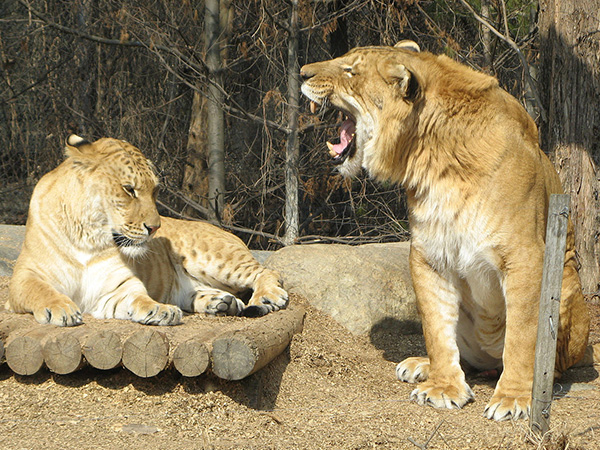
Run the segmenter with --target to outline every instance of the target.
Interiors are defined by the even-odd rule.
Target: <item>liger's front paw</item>
[[[33,315],[38,322],[44,324],[50,324],[60,326],[75,326],[83,323],[82,313],[77,305],[69,299],[49,305],[46,306],[33,311]]]
[[[461,382],[454,384],[440,384],[429,381],[425,381],[410,393],[410,399],[415,401],[421,405],[429,405],[438,408],[456,409],[461,408],[467,403],[473,400],[474,395],[471,389],[465,382]]]
[[[396,376],[401,381],[412,383],[424,381],[429,377],[430,362],[428,357],[409,357],[397,365],[396,370]]]
[[[155,303],[148,308],[130,311],[130,317],[132,321],[141,323],[147,325],[169,326],[181,323],[183,314],[180,308],[174,305],[164,304],[156,302],[152,302]]]
[[[527,394],[520,396],[512,397],[508,396],[504,396],[495,393],[487,405],[484,411],[484,416],[497,421],[510,420],[526,419],[530,416],[531,400],[531,396]]]
[[[259,307],[265,314],[273,311],[277,311],[281,309],[285,309],[287,307],[289,299],[288,294],[285,290],[276,286],[261,292],[255,292],[254,294],[248,303],[249,308],[253,306]]]

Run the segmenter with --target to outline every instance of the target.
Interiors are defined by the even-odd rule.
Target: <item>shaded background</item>
[[[37,180],[61,161],[64,139],[73,132],[92,140],[104,136],[125,139],[138,147],[157,164],[162,184],[159,198],[161,213],[174,216],[208,218],[206,134],[206,99],[212,76],[217,76],[223,93],[225,190],[223,206],[216,219],[254,248],[273,249],[281,247],[285,224],[286,181],[285,177],[290,101],[288,93],[291,0],[220,0],[219,29],[221,68],[211,71],[205,62],[205,1],[3,0],[0,5],[0,222],[22,224],[26,219],[28,197]],[[403,38],[417,41],[423,49],[446,55],[498,77],[502,86],[518,98],[540,125],[542,145],[554,161],[572,198],[585,293],[597,296],[599,288],[599,136],[599,2],[595,0],[576,1],[434,0],[305,0],[298,1],[297,66],[340,55],[359,45],[392,45]],[[299,144],[298,181],[299,242],[332,241],[355,243],[390,241],[409,238],[403,195],[399,188],[365,179],[342,180],[328,163],[325,141],[336,133],[335,118],[311,116],[301,98],[297,127]]]

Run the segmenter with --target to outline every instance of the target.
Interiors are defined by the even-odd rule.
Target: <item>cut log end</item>
[[[90,365],[95,368],[103,370],[113,369],[119,365],[121,361],[123,353],[123,347],[119,335],[113,331],[109,330],[102,330],[91,334],[82,347],[83,354]]]
[[[213,341],[212,356],[212,370],[215,375],[226,380],[240,380],[259,370],[274,359],[286,349],[294,334],[302,331],[304,318],[304,309],[300,307],[294,307],[289,309],[266,316],[248,323],[243,329],[223,334]]]
[[[248,376],[253,372],[259,358],[259,354],[258,350],[252,341],[243,336],[229,336],[214,340],[212,353],[213,361],[213,372],[220,378],[228,380],[240,380]]]
[[[150,329],[142,329],[131,335],[123,344],[123,354],[122,361],[125,367],[135,374],[140,377],[146,378],[155,376],[166,367],[168,360],[169,346],[169,342],[164,333]]]
[[[80,366],[82,358],[81,353],[81,346],[78,340],[73,336],[69,334],[59,334],[48,339],[44,344],[42,350],[42,354],[47,367],[51,371],[58,374],[68,374],[75,371]]]
[[[173,364],[176,370],[184,376],[189,377],[193,377],[198,376],[205,372],[209,366],[210,358],[208,350],[204,343],[195,339],[189,339],[176,347],[173,353]]]
[[[8,365],[12,371],[20,375],[32,375],[38,372],[43,363],[42,346],[38,340],[28,336],[18,336],[11,340],[6,347],[6,360]]]

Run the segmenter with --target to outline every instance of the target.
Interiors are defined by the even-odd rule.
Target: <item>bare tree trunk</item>
[[[547,122],[541,125],[542,147],[549,151],[561,178],[565,191],[572,196],[572,217],[575,227],[576,248],[581,266],[580,273],[584,294],[600,295],[600,97],[600,36],[598,29],[597,12],[600,6],[598,0],[541,0],[540,5],[540,30],[541,46],[540,78],[545,106],[549,113]]]
[[[94,45],[89,43],[80,46],[79,61],[79,71],[90,75],[80,77],[79,84],[80,94],[72,97],[78,103],[74,107],[80,111],[79,122],[79,132],[83,135],[91,138],[92,134],[92,130],[90,126],[95,108],[93,106],[93,92],[94,82],[93,77],[94,71],[90,70],[94,65]],[[77,24],[80,30],[87,33],[87,27],[88,21],[91,21],[90,15],[92,11],[89,0],[83,0],[79,2],[77,16]]]
[[[192,109],[191,113],[187,147],[187,159],[183,177],[182,188],[183,192],[196,203],[209,210],[213,210],[214,203],[209,203],[210,194],[209,181],[209,160],[207,136],[208,125],[207,98],[199,92],[195,91],[193,95]],[[221,0],[219,7],[220,14],[219,16],[218,43],[221,53],[221,58],[217,67],[222,66],[227,57],[227,43],[231,28],[232,17],[231,10],[231,0]],[[187,215],[194,217],[198,215],[197,209],[190,207],[183,212]],[[212,219],[216,219],[216,214],[213,214]]]
[[[187,160],[184,172],[182,187],[184,193],[193,200],[204,207],[208,209],[209,185],[207,147],[206,122],[207,119],[206,108],[207,101],[204,96],[195,91],[193,96],[192,109],[190,120],[187,148]],[[188,208],[184,213],[193,217],[197,216],[197,212],[192,208]]]
[[[206,63],[208,67],[210,83],[208,87],[207,118],[207,135],[208,171],[209,185],[208,200],[211,208],[214,212],[214,218],[220,221],[220,215],[223,209],[225,186],[224,153],[224,143],[225,137],[223,103],[224,97],[221,89],[222,85],[221,62],[220,27],[220,0],[205,0],[205,35]]]
[[[298,190],[299,166],[298,114],[299,110],[299,99],[300,83],[298,61],[298,0],[291,0],[292,11],[290,16],[288,46],[288,126],[290,130],[287,138],[285,176],[286,190],[285,212],[286,230],[283,240],[286,245],[291,245],[298,238],[299,231]]]
[[[486,68],[491,72],[492,66],[492,37],[490,29],[486,26],[480,25],[484,50],[484,55]],[[481,16],[489,22],[492,23],[491,16],[490,0],[481,0]]]

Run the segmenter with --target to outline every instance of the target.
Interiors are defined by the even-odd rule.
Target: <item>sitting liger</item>
[[[16,263],[10,285],[9,308],[18,313],[32,313],[38,322],[66,326],[82,324],[82,313],[90,313],[93,317],[126,319],[146,324],[173,325],[181,322],[182,311],[229,315],[261,315],[287,307],[288,295],[281,287],[278,274],[260,265],[239,238],[212,225],[202,222],[178,220],[159,216],[155,203],[158,182],[152,163],[134,146],[121,140],[104,138],[92,143],[72,134],[67,140],[65,161],[42,178],[35,188],[30,204],[23,249]],[[247,306],[235,295],[251,289],[253,293]]]
[[[484,412],[487,418],[501,420],[528,417],[531,403],[538,315],[549,196],[563,192],[557,172],[539,147],[536,125],[516,99],[500,88],[496,79],[445,57],[421,51],[416,42],[404,41],[393,47],[359,47],[336,59],[305,65],[300,72],[305,80],[301,91],[310,99],[311,111],[332,107],[346,115],[338,137],[327,145],[332,161],[346,177],[359,174],[362,168],[375,179],[400,185],[406,190],[411,232],[410,268],[423,328],[428,357],[409,357],[396,366],[399,380],[418,384],[410,396],[420,404],[443,408],[461,408],[475,397],[466,380],[461,361],[481,371],[503,369],[495,391]],[[577,271],[573,227],[569,221],[564,262],[557,349],[556,372],[561,373],[585,357],[590,322]]]

